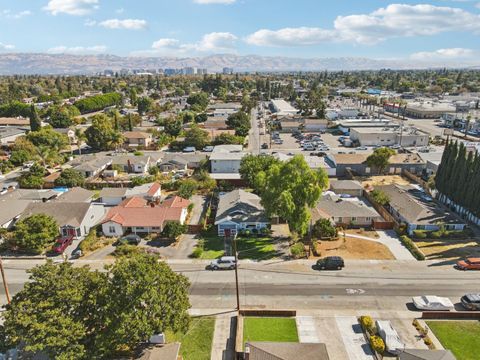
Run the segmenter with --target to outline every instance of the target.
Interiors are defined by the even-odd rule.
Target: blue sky
[[[393,2],[382,0],[327,1],[311,0],[20,0],[0,0],[0,52],[94,53],[142,56],[203,56],[216,53],[250,54],[299,57],[324,57],[355,56],[386,59],[409,59],[415,61],[477,59],[480,52],[480,0],[444,0],[418,2],[412,1]]]

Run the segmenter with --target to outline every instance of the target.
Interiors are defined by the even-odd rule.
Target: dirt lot
[[[415,240],[415,242],[419,248],[429,260],[441,259],[444,260],[457,260],[460,258],[464,258],[468,256],[480,256],[480,242],[471,239],[467,240],[439,239],[434,240]]]
[[[375,176],[360,178],[359,180],[364,188],[369,186],[382,185],[398,184],[399,185],[409,185],[410,183],[408,180],[398,175],[387,175],[385,176]]]
[[[318,244],[317,251],[320,251],[321,257],[330,256],[340,256],[346,259],[357,259],[380,260],[393,260],[395,258],[388,248],[382,244],[377,242],[353,238],[347,236],[344,243],[343,237],[336,241],[323,241]]]

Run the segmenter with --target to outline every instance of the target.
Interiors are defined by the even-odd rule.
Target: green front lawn
[[[284,342],[299,342],[295,318],[279,318],[257,317],[244,317],[243,340],[244,344],[249,341],[253,342],[255,341]]]
[[[274,258],[280,255],[276,250],[273,241],[270,237],[238,237],[236,240],[239,259],[266,260]],[[224,255],[224,238],[218,236],[216,232],[216,228],[213,228],[213,231],[211,230],[202,234],[199,241],[203,250],[198,258],[203,259],[215,259]]]
[[[480,341],[480,321],[428,321],[427,324],[445,348],[451,350],[458,360],[475,360],[479,359]]]
[[[181,347],[180,352],[184,359],[185,360],[210,360],[214,329],[215,325],[215,319],[207,317],[205,318],[193,318],[190,327],[186,334],[166,332],[166,338],[169,343],[174,342],[181,342]]]

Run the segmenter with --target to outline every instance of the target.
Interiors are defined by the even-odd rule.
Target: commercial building
[[[429,145],[429,134],[412,127],[404,128],[404,129],[388,127],[384,128],[376,127],[360,127],[358,128],[352,128],[350,132],[350,139],[354,142],[362,146],[383,146],[400,145],[404,147],[415,147],[413,146],[421,147]]]
[[[286,101],[282,99],[273,99],[275,100],[271,100],[271,106],[275,115],[280,116],[290,115],[291,116],[297,115],[299,110],[295,108],[289,103]]]
[[[399,125],[391,120],[382,118],[381,119],[373,118],[368,119],[345,119],[339,120],[335,122],[338,126],[339,130],[340,130],[345,134],[349,134],[351,129],[355,128],[366,127],[398,127]]]
[[[417,118],[422,119],[433,119],[440,118],[445,113],[456,113],[456,106],[451,103],[437,102],[411,102],[406,105],[405,110],[405,115],[409,117]]]

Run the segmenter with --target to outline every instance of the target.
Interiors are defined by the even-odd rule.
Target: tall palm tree
[[[122,134],[118,132],[113,132],[115,133],[112,133],[110,138],[109,145],[110,148],[114,148],[116,151],[124,142],[124,138]]]
[[[86,140],[86,138],[85,134],[83,130],[79,128],[76,128],[75,131],[75,136],[77,140],[76,144],[79,152],[79,155],[81,155],[81,146],[84,140]]]

